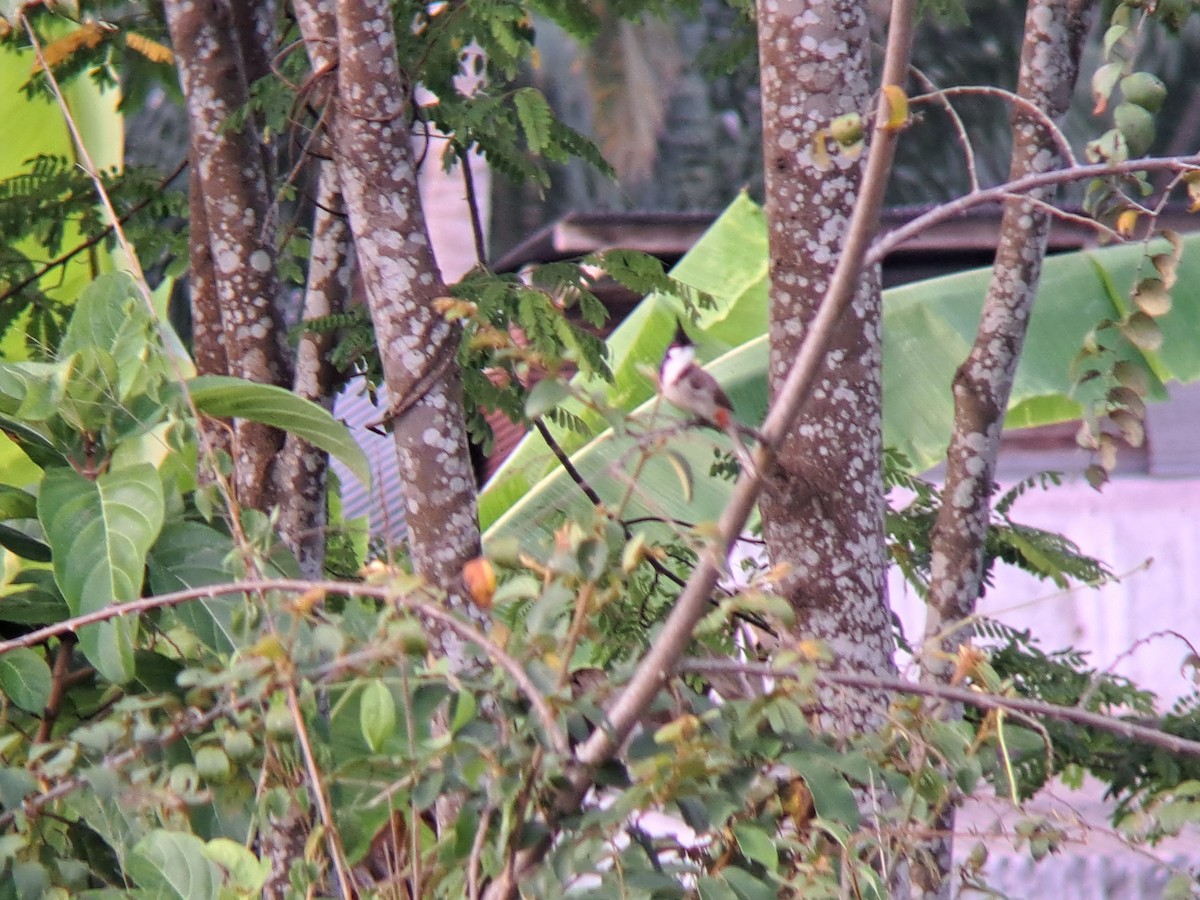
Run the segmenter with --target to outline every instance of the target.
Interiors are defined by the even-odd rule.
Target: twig
[[[71,657],[76,641],[72,634],[63,638],[58,647],[52,672],[51,690],[34,740],[34,744],[47,742],[51,736],[53,727],[58,715],[67,685],[70,681],[71,672],[69,666]]]
[[[1013,194],[1021,195],[1038,188],[1069,183],[1090,178],[1132,174],[1153,171],[1200,171],[1200,153],[1183,156],[1133,160],[1117,164],[1108,163],[1074,167],[1026,176],[994,187],[973,192],[935,208],[886,233],[876,240],[864,257],[864,266],[876,265],[900,245],[936,224],[959,217],[977,206],[1006,201]]]
[[[486,265],[488,257],[486,243],[482,223],[482,218],[471,166],[469,148],[464,148],[457,144],[459,151],[459,158],[462,169],[464,185],[469,212],[477,260],[477,264]]]
[[[916,78],[929,93],[929,98],[938,101],[949,118],[964,152],[970,191],[974,192],[980,189],[975,153],[964,123],[944,92],[918,67],[910,65],[910,69]],[[911,102],[916,102],[916,98]]]
[[[534,426],[558,462],[571,479],[580,489],[594,506],[600,509],[604,508],[603,500],[582,475],[550,431],[542,418],[533,419]]]
[[[284,686],[288,704],[295,725],[297,737],[321,820],[325,828],[329,854],[337,876],[341,897],[350,898],[354,896],[338,829],[331,813],[320,770],[313,753],[293,679],[288,678]]]
[[[487,833],[494,810],[493,806],[489,804],[482,812],[474,837],[468,861],[467,872],[467,887],[469,900],[478,900],[480,895],[479,886],[479,875],[482,853]]]
[[[1068,139],[1053,119],[1034,103],[1014,92],[992,86],[957,86],[943,89],[933,88],[930,94],[916,96],[910,99],[910,103],[916,104],[951,96],[988,96],[1001,98],[1033,118],[1052,135],[1057,149],[1068,166],[1073,167],[1078,165]]]
[[[1029,698],[1008,697],[945,685],[915,682],[893,677],[844,672],[815,671],[798,667],[785,667],[729,660],[689,659],[682,659],[674,670],[681,673],[712,674],[744,674],[760,677],[789,677],[809,679],[821,684],[930,697],[990,710],[998,710],[1070,722],[1103,731],[1181,755],[1200,758],[1200,742],[1169,734],[1160,730],[1075,707],[1063,706]]]

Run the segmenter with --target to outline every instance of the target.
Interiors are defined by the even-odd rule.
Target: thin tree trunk
[[[298,0],[296,10],[308,47],[337,48],[336,93],[326,116],[366,297],[382,358],[405,498],[410,555],[415,572],[446,593],[451,606],[479,620],[487,616],[470,602],[461,578],[463,564],[480,553],[475,491],[463,414],[461,381],[456,362],[457,333],[434,309],[434,302],[444,291],[425,226],[410,143],[411,92],[397,68],[389,3],[384,0],[344,0],[336,5],[336,42],[329,33],[330,8]],[[438,651],[458,663],[465,663],[465,651],[448,635],[438,635]],[[333,74],[314,57],[314,71]]]
[[[993,274],[973,349],[954,377],[955,427],[947,455],[947,469],[941,508],[932,533],[932,577],[921,663],[923,680],[947,684],[954,670],[956,649],[971,638],[964,621],[973,614],[982,591],[983,549],[990,518],[990,501],[1002,427],[1041,272],[1051,220],[1043,205],[1053,197],[1053,190],[1030,191],[1029,199],[1010,199],[1005,205]],[[1095,5],[1087,0],[1030,0],[1027,13],[1017,93],[1053,120],[1066,113],[1078,74],[1080,55]],[[1062,163],[1053,134],[1044,121],[1019,107],[1012,114],[1014,144],[1009,180],[1057,168]],[[914,870],[914,884],[930,897],[949,897],[954,811],[951,805],[939,826],[945,837],[930,846],[936,864]],[[945,708],[946,715],[960,716],[961,708]]]
[[[778,453],[778,464],[761,498],[765,538],[773,562],[791,568],[779,587],[797,613],[795,633],[819,638],[830,646],[838,669],[879,674],[894,672],[893,649],[887,606],[881,456],[880,291],[876,272],[863,277],[856,299],[837,324],[816,386]],[[816,133],[838,115],[868,110],[871,96],[867,4],[858,0],[815,0],[801,4],[759,3],[758,20],[764,137],[766,209],[770,244],[770,377],[772,400],[786,376],[829,284],[861,180],[861,160],[834,153],[828,172],[813,157]],[[886,711],[887,697],[865,693],[826,697],[832,720],[855,732],[877,725]]]
[[[323,570],[325,538],[328,454],[294,434],[288,434],[275,473],[277,495],[280,499],[279,529],[282,539],[297,557],[303,577],[319,578]],[[317,194],[303,316],[308,321],[345,310],[349,298],[353,265],[353,252],[339,188],[339,178],[333,162],[319,163]],[[331,410],[337,374],[329,357],[336,339],[333,332],[307,331],[300,337],[293,390],[299,395]]]
[[[274,310],[278,294],[274,232],[269,223],[270,197],[266,172],[261,142],[251,121],[238,130],[228,127],[230,116],[245,106],[249,94],[236,33],[227,5],[199,4],[174,0],[164,5],[179,67],[191,128],[191,159],[203,204],[228,372],[259,383],[288,385],[290,372],[285,351],[285,331]],[[242,419],[235,424],[233,451],[237,499],[242,505],[264,510],[270,507],[269,472],[283,441],[280,431]]]

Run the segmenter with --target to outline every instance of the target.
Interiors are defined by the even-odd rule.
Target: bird
[[[728,435],[745,470],[754,471],[751,455],[740,437],[741,426],[734,418],[732,405],[727,395],[715,378],[701,367],[695,360],[695,348],[680,328],[673,343],[667,349],[659,372],[659,384],[661,395],[674,406],[704,423],[715,427]]]

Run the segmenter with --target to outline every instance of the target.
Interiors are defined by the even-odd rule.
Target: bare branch
[[[1082,166],[1025,176],[994,187],[971,193],[937,207],[882,235],[873,244],[865,257],[865,265],[878,264],[901,245],[934,225],[959,217],[978,206],[1003,202],[1012,195],[1022,195],[1040,188],[1066,184],[1087,179],[1159,171],[1179,172],[1200,171],[1200,153],[1180,156],[1133,160],[1118,164],[1106,163]]]
[[[675,671],[682,673],[709,674],[742,674],[758,677],[795,677],[841,687],[881,691],[940,699],[983,709],[998,710],[1077,724],[1103,731],[1137,742],[1161,748],[1182,756],[1200,757],[1200,741],[1172,735],[1155,728],[1076,707],[1063,706],[1029,698],[1003,696],[964,688],[910,681],[901,678],[853,673],[816,671],[799,667],[775,666],[771,664],[685,658],[680,661]]]

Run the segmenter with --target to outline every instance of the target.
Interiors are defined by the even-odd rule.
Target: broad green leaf
[[[780,895],[777,889],[752,875],[744,869],[731,866],[721,871],[721,875],[725,881],[734,891],[740,900],[774,900]]]
[[[151,591],[157,595],[227,582],[234,577],[226,561],[233,548],[231,539],[217,530],[199,522],[173,521],[165,525],[147,556],[147,569]],[[232,651],[236,645],[237,636],[233,627],[234,614],[241,606],[240,594],[229,594],[210,598],[198,599],[175,607],[170,614],[188,628],[209,647],[223,653]]]
[[[396,709],[394,699],[386,684],[380,679],[372,679],[364,688],[359,709],[361,730],[364,741],[373,752],[378,752],[395,731],[396,719]]]
[[[6,578],[12,574],[12,580],[6,582],[0,592],[0,621],[24,625],[43,625],[62,620],[69,615],[69,611],[57,587],[52,572],[36,567],[26,567],[18,560],[14,566],[8,565],[15,560],[6,556]]]
[[[30,648],[17,648],[0,656],[0,690],[12,704],[29,712],[41,713],[49,701],[52,676],[48,665],[40,654]]]
[[[21,423],[43,422],[57,414],[64,385],[66,368],[58,363],[36,362],[0,363],[0,413],[12,417]]]
[[[207,842],[204,848],[205,856],[218,864],[228,872],[233,886],[256,894],[260,892],[270,872],[270,860],[258,858],[242,844],[227,838],[217,838]]]
[[[293,433],[339,459],[368,490],[371,483],[369,462],[347,428],[322,407],[283,388],[260,384],[229,376],[206,375],[191,379],[188,386],[192,399],[199,411],[218,418],[235,417],[253,420]]]
[[[162,485],[156,469],[149,465],[140,465],[100,475],[93,482],[71,469],[52,469],[44,477],[38,503],[39,516],[54,555],[55,577],[73,616],[87,613],[140,597],[147,554],[162,528],[165,511]],[[105,678],[120,684],[132,677],[134,670],[133,649],[137,628],[136,618],[123,617],[80,629],[80,647]]]
[[[814,807],[821,818],[839,823],[852,829],[858,826],[860,813],[854,793],[841,773],[831,762],[814,753],[795,752],[787,754],[786,760],[803,778],[813,798]]]
[[[159,350],[161,341],[156,337],[154,320],[132,277],[124,272],[101,275],[84,290],[73,312],[58,351],[58,357],[63,360],[74,354],[102,349],[112,361],[113,377],[110,398],[124,404],[135,394],[145,391],[155,376],[162,377],[167,373]]]
[[[141,888],[152,892],[155,897],[185,900],[211,900],[217,896],[222,882],[220,868],[205,855],[205,843],[192,834],[156,829],[148,834],[135,845],[126,864],[127,872]]]
[[[26,796],[37,790],[38,784],[32,773],[22,767],[0,767],[0,808],[12,810],[19,806]]]
[[[66,464],[66,459],[42,433],[31,427],[4,416],[0,416],[0,477],[5,483],[18,486],[30,484],[41,478],[40,468]]]

